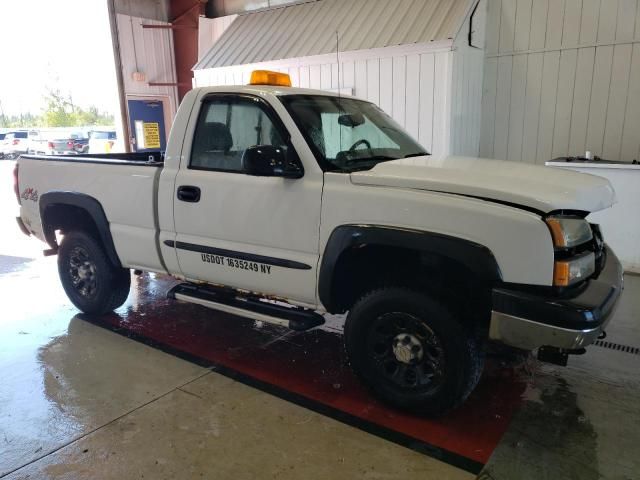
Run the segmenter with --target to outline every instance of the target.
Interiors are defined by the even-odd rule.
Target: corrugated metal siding
[[[170,101],[169,119],[174,117],[178,103],[176,86],[149,86],[147,82],[156,82],[169,83],[176,82],[176,76],[173,55],[173,44],[172,31],[168,29],[143,29],[141,24],[167,25],[163,22],[118,14],[116,14],[125,94],[132,95],[155,95],[168,97]],[[146,82],[134,82],[132,75],[135,71],[143,72],[146,76]]]
[[[397,45],[424,43],[454,38],[472,0],[321,0],[313,2],[295,5],[239,16],[224,33],[219,40],[194,68],[201,69],[248,64],[284,59],[326,54],[336,51],[336,30],[339,35],[339,48],[341,52],[379,48]]]
[[[252,69],[267,68],[288,73],[291,77],[293,86],[320,89],[342,89],[377,104],[414,135],[427,150],[438,156],[448,153],[450,146],[451,82],[452,51],[400,53],[381,57],[358,57],[338,63],[328,61],[324,63],[305,64],[305,59],[300,59],[262,64],[227,67],[195,71],[196,86],[247,84]]]
[[[480,143],[482,86],[484,59],[484,50],[469,46],[467,34],[469,29],[464,27],[454,42],[451,95],[451,119],[450,150],[452,154],[472,156],[478,156]],[[487,1],[481,0],[476,11],[476,22],[473,27],[476,36],[482,39],[484,35]]]
[[[487,43],[483,92],[480,154],[484,156],[530,162],[542,163],[554,157],[568,155],[583,155],[587,149],[604,158],[629,161],[640,158],[640,23],[640,0],[489,0]]]
[[[218,40],[226,30],[237,17],[237,15],[229,15],[210,19],[205,17],[200,17],[199,21],[198,36],[198,62],[205,55]]]

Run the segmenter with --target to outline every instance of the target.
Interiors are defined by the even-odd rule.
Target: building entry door
[[[141,100],[134,100],[128,99],[128,106],[130,135],[132,150],[137,152],[162,151],[166,150],[166,138],[163,102],[157,99]]]

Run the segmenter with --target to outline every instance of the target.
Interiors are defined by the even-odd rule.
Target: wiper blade
[[[418,152],[409,154],[404,156],[403,158],[407,158],[421,156],[425,156],[430,155],[430,153],[425,151],[426,152]]]

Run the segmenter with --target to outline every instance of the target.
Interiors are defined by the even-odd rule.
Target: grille
[[[640,348],[628,346],[606,341],[600,340],[596,340],[593,345],[600,347],[622,352],[636,355],[640,355]]]

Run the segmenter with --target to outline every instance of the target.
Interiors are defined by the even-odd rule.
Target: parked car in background
[[[62,155],[77,154],[75,147],[75,137],[82,135],[78,133],[74,134],[63,130],[52,130],[50,131],[30,132],[29,153],[35,154],[54,155]]]
[[[111,152],[117,139],[116,130],[95,130],[89,133],[88,153],[92,154],[109,153]]]
[[[2,132],[1,134],[0,132],[0,159],[2,159],[4,158],[4,154],[2,151],[2,144],[3,144],[5,139],[6,133]]]
[[[41,143],[45,141],[44,136],[45,132],[40,130],[34,130],[36,129],[28,131],[28,149],[27,154],[34,154],[38,152],[44,149],[40,147]]]
[[[0,147],[0,154],[1,152],[5,158],[16,158],[21,154],[27,153],[28,147],[28,132],[25,130],[18,130],[7,132],[3,141]]]
[[[88,136],[81,136],[83,137],[74,138],[73,141],[73,149],[76,153],[81,154],[85,154],[89,152],[89,140]]]

